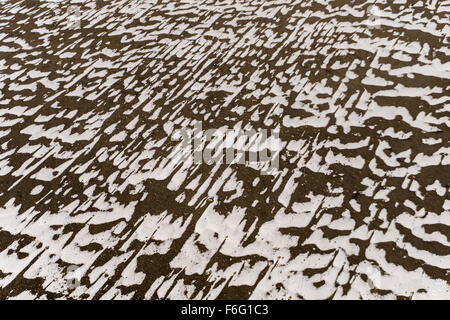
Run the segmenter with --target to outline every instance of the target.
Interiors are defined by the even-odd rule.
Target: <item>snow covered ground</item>
[[[61,298],[96,299],[450,299],[450,74],[449,23],[450,1],[212,0],[144,0],[76,1],[2,0],[0,7],[0,299],[48,299]]]

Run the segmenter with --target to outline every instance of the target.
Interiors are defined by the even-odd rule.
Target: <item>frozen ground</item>
[[[450,299],[450,97],[449,1],[293,1],[232,0],[216,1],[106,1],[96,7],[96,1],[1,1],[0,8],[0,298],[48,299],[57,298],[106,299],[352,299],[439,298]],[[199,122],[203,129],[245,129],[278,131],[280,142],[278,170],[263,175],[256,164],[195,163],[189,155],[180,160],[181,147],[172,134],[179,129],[190,130]]]

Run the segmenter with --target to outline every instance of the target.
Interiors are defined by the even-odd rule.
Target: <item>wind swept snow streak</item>
[[[208,0],[75,1],[3,0],[0,7],[0,298],[163,299],[256,299],[439,298],[450,299],[450,97],[449,1],[382,1]],[[197,162],[177,156],[184,151],[172,133],[192,129],[200,122],[203,130],[279,130],[279,167],[270,174],[262,174],[258,163]],[[220,140],[202,141],[200,152],[221,149]],[[227,142],[239,149],[237,140]]]

